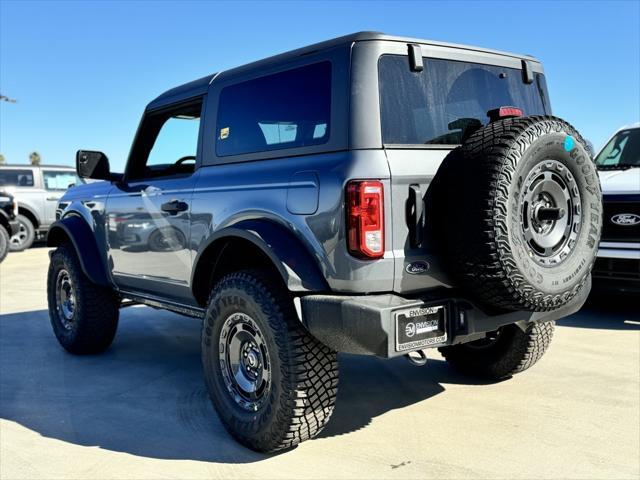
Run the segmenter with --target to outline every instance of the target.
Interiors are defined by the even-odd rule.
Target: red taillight
[[[358,257],[371,258],[381,258],[384,253],[384,205],[383,184],[378,181],[366,180],[368,181],[352,181],[347,184],[347,218],[348,246],[350,253]]]
[[[523,117],[523,111],[519,108],[511,106],[504,106],[499,108],[488,111],[487,115],[492,122],[502,119],[516,117]]]

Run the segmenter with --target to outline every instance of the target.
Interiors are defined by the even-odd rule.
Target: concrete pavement
[[[340,357],[340,385],[336,412],[320,438],[306,442],[293,451],[277,455],[259,455],[236,444],[224,430],[206,395],[199,358],[199,321],[144,307],[124,308],[116,341],[104,355],[78,358],[65,353],[56,343],[47,318],[45,285],[48,249],[38,248],[10,254],[0,268],[0,478],[64,478],[68,479],[107,478],[491,478],[640,478],[640,308],[631,301],[611,299],[602,306],[591,306],[560,323],[548,354],[530,370],[507,381],[481,385],[452,372],[434,351],[426,367],[415,368],[403,359],[389,361],[345,355]]]

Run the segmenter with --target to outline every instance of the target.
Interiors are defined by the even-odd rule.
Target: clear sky
[[[142,111],[146,103],[166,89],[213,72],[322,40],[360,30],[376,30],[391,34],[462,43],[534,55],[543,61],[554,112],[572,123],[599,148],[613,131],[624,124],[640,121],[640,0],[618,1],[574,1],[378,2],[298,1],[226,2],[186,1],[40,2],[0,0],[0,94],[16,99],[16,103],[0,102],[0,151],[10,163],[27,163],[30,151],[38,150],[45,163],[73,164],[77,148],[104,150],[115,170],[122,169]]]

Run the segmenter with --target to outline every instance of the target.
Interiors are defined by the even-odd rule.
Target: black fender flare
[[[82,217],[76,215],[72,215],[64,218],[53,223],[50,228],[47,235],[47,246],[52,247],[57,247],[67,239],[72,243],[84,273],[93,283],[107,287],[111,287],[111,283],[101,255],[97,245],[95,237],[90,227]]]
[[[226,238],[241,238],[250,242],[263,252],[271,261],[280,274],[287,288],[293,292],[317,292],[328,291],[329,287],[316,261],[309,250],[293,232],[277,223],[267,220],[244,220],[215,232],[199,250],[194,263],[195,267],[192,273],[192,286],[201,266],[199,261],[203,253],[216,241]]]

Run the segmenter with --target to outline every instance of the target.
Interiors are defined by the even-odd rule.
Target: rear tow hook
[[[405,356],[410,363],[415,366],[424,366],[427,362],[427,358],[426,354],[424,350],[417,350],[419,351],[414,351],[407,354]]]

